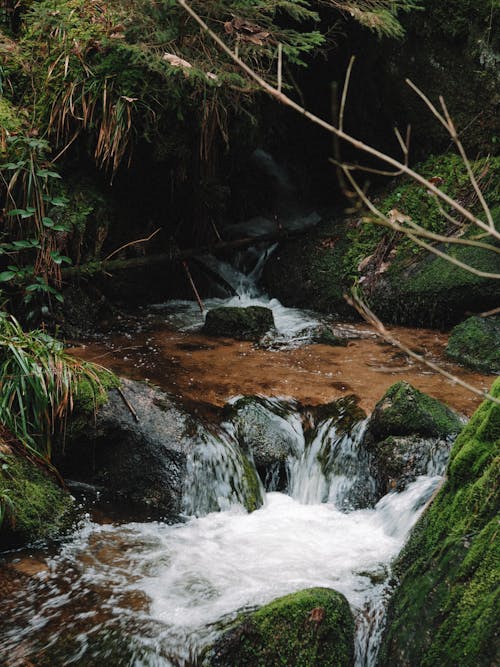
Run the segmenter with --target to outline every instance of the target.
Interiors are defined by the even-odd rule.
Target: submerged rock
[[[273,314],[271,309],[259,306],[250,306],[245,308],[233,307],[221,307],[213,309],[207,312],[203,332],[209,335],[233,337],[239,340],[247,340],[256,341],[267,332],[274,327],[274,321]]]
[[[451,333],[445,353],[451,358],[466,366],[483,372],[500,373],[500,316],[476,317],[469,318],[454,328]]]
[[[279,667],[283,665],[290,667],[347,667],[354,665],[354,621],[346,598],[335,590],[324,588],[311,588],[277,599],[254,612],[239,618],[235,625],[224,633],[205,654],[202,663],[206,667]]]
[[[378,663],[380,667],[399,665],[430,667],[437,665],[448,667],[489,667],[497,662],[499,646],[498,642],[499,586],[498,554],[500,547],[500,537],[498,529],[500,426],[500,406],[486,400],[475,413],[456,441],[451,453],[447,479],[439,493],[416,525],[405,548],[393,568],[401,583],[390,601],[387,623]],[[495,397],[500,398],[500,380],[496,380],[491,391]]]

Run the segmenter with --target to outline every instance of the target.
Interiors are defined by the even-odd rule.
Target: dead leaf
[[[167,61],[171,66],[184,68],[185,69],[189,69],[193,66],[187,61],[174,54],[168,53],[163,53],[163,59]]]
[[[369,264],[373,258],[373,254],[371,254],[360,261],[357,268],[358,272],[362,272]]]

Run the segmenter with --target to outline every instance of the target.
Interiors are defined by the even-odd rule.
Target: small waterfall
[[[302,452],[301,456],[290,462],[290,479],[289,492],[292,497],[303,503],[311,504],[329,502],[339,509],[346,511],[369,506],[375,495],[375,480],[371,477],[369,469],[369,455],[362,446],[368,420],[359,422],[346,432],[339,431],[333,417],[320,423]]]
[[[224,428],[210,430],[199,427],[187,464],[186,484],[183,493],[182,505],[184,514],[188,516],[203,516],[211,512],[227,510],[236,503],[248,509],[256,509],[263,503],[264,491],[252,461],[248,459],[238,446],[234,433],[229,426]]]

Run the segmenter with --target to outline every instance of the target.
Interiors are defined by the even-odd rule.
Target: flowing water
[[[249,515],[242,506],[250,461],[242,455],[232,423],[200,428],[193,438],[197,444],[190,458],[183,500],[184,518],[175,525],[160,522],[116,523],[88,514],[74,533],[60,547],[5,554],[0,574],[3,590],[0,623],[0,664],[10,667],[25,665],[92,665],[179,666],[196,665],[201,649],[220,632],[220,621],[285,594],[312,586],[331,587],[345,594],[356,617],[356,667],[373,667],[383,625],[384,609],[389,594],[390,563],[400,550],[410,530],[440,482],[447,461],[442,455],[432,458],[426,475],[418,478],[400,493],[392,492],[373,503],[375,483],[370,475],[368,455],[362,447],[366,421],[360,421],[346,432],[334,418],[322,420],[307,435],[294,404],[270,399],[270,407],[285,424],[294,443],[286,466],[287,490],[278,494],[272,474],[258,490],[264,502],[260,508]],[[210,302],[206,305],[265,305],[272,308],[276,323],[276,340],[292,347],[305,340],[319,320],[314,314],[288,309],[256,290],[255,281],[264,260],[259,257],[249,278],[218,262],[217,269],[238,293],[229,299]],[[187,331],[200,326],[200,318],[192,301],[158,305],[155,313],[170,327]],[[190,357],[189,346],[182,353]]]
[[[217,635],[219,621],[288,593],[312,586],[332,587],[346,595],[355,614],[357,630],[356,665],[373,665],[382,626],[384,604],[388,594],[389,565],[441,478],[436,475],[422,476],[401,493],[388,493],[375,506],[353,509],[351,490],[360,481],[371,483],[362,465],[356,466],[366,422],[357,423],[349,434],[338,434],[331,418],[320,423],[308,444],[293,413],[289,413],[290,432],[296,435],[296,445],[288,463],[288,493],[264,492],[264,505],[249,515],[239,503],[245,471],[230,423],[204,433],[203,457],[190,460],[184,507],[189,516],[179,524],[151,523],[101,524],[88,518],[55,555],[40,554],[32,559],[13,555],[7,558],[7,570],[22,577],[23,584],[4,595],[0,633],[4,664],[11,666],[31,661],[38,665],[97,664],[113,655],[111,664],[156,665],[196,665],[200,649]],[[323,473],[317,457],[327,445],[334,464],[329,474]]]

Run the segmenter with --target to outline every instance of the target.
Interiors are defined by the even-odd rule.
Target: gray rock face
[[[244,397],[228,407],[240,446],[253,457],[256,468],[267,490],[283,490],[287,485],[286,472],[286,463],[289,456],[298,454],[297,447],[297,433],[290,422],[286,419],[288,406],[291,415],[294,409],[283,402],[256,397]]]
[[[182,488],[185,476],[187,455],[191,447],[189,437],[191,418],[173,403],[166,394],[145,384],[123,379],[122,391],[137,414],[137,421],[116,389],[110,389],[108,402],[98,410],[93,423],[90,418],[85,425],[78,424],[76,428],[70,428],[64,455],[56,462],[64,476],[103,487],[113,499],[126,501],[146,512],[153,517],[168,517],[178,515],[181,509]]]

